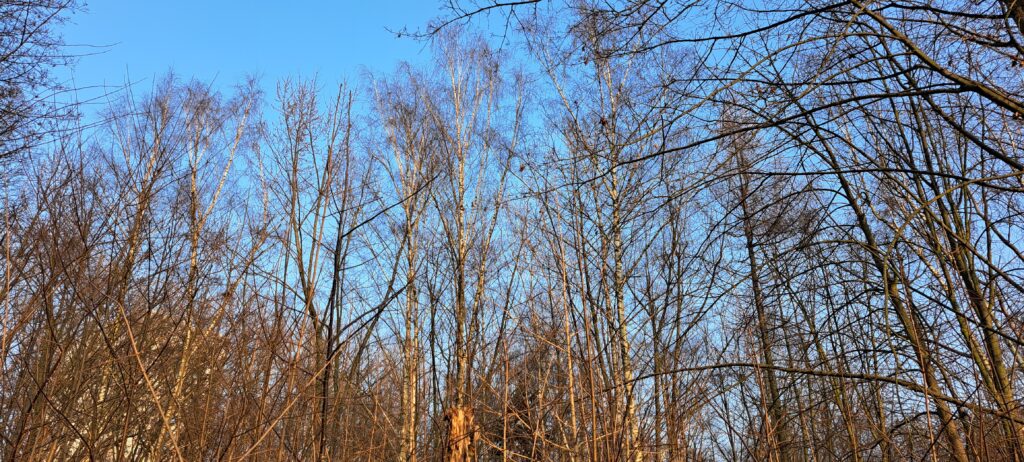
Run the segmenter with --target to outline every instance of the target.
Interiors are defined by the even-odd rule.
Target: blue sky
[[[183,79],[192,78],[227,86],[240,82],[246,75],[257,74],[268,90],[278,78],[292,76],[317,77],[322,84],[331,84],[343,78],[356,79],[363,70],[379,72],[392,70],[399,61],[422,62],[429,60],[429,48],[425,43],[406,38],[399,38],[387,30],[419,29],[440,13],[441,1],[429,0],[368,1],[346,0],[239,1],[235,0],[181,0],[173,2],[142,0],[89,0],[85,10],[74,14],[61,30],[71,53],[81,56],[75,66],[58,74],[75,88],[101,86],[118,87],[130,80],[145,89],[171,69]],[[95,90],[80,90],[80,100],[96,94]]]

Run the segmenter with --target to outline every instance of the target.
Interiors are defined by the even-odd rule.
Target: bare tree
[[[59,27],[77,7],[77,2],[70,0],[35,0],[31,1],[0,1],[0,159],[12,157],[40,144],[45,134],[51,132],[59,121],[67,117],[69,107],[65,104],[59,103],[55,96],[61,90],[61,86],[50,73],[53,66],[68,64],[69,57],[63,47]]]

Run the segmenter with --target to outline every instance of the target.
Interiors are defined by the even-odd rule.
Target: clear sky
[[[387,30],[420,29],[440,13],[441,2],[434,0],[302,0],[280,1],[256,0],[180,0],[176,1],[128,0],[88,0],[86,9],[73,15],[62,30],[70,52],[81,56],[72,70],[63,70],[57,75],[73,78],[69,83],[76,88],[99,86],[119,87],[129,80],[146,89],[171,69],[182,78],[194,77],[220,86],[238,84],[246,75],[257,74],[269,90],[278,78],[289,76],[316,77],[324,84],[332,84],[343,78],[356,79],[362,70],[389,71],[400,61],[421,62],[429,59],[429,48],[425,43],[398,37]],[[96,91],[83,90],[79,98],[86,99]]]

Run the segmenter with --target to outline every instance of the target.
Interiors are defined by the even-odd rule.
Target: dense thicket
[[[230,92],[168,78],[142,98],[126,91],[98,126],[65,132],[32,150],[12,178],[3,207],[0,303],[0,454],[7,460],[627,460],[631,461],[1024,460],[1023,360],[1024,91],[1021,5],[1007,0],[690,2],[689,1],[451,3],[451,16],[432,29],[434,65],[408,66],[335,88],[309,81],[284,81],[268,96],[251,81]],[[497,14],[509,24],[504,49],[494,50],[462,24]]]

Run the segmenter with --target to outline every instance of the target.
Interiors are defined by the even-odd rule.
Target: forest
[[[438,0],[438,15],[397,33],[424,44],[430,64],[404,64],[341,82],[308,78],[217,84],[171,74],[148,87],[127,87],[113,94],[99,117],[87,118],[55,96],[66,92],[53,73],[81,58],[66,54],[61,30],[84,5],[74,0],[0,0],[0,457],[4,461],[94,460],[109,461],[707,461],[1024,461],[1024,2],[1013,0]]]

